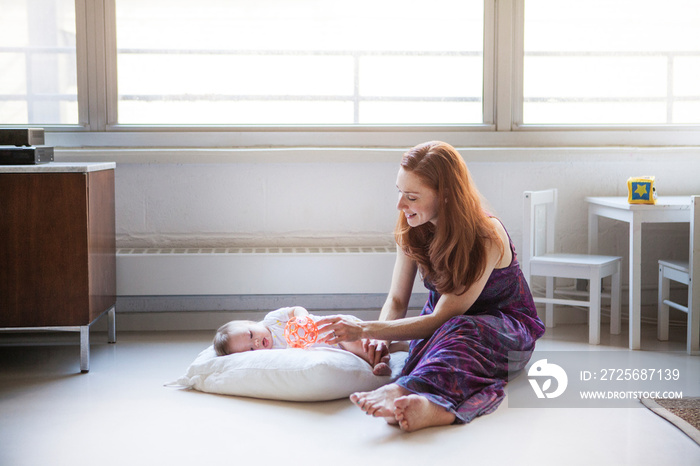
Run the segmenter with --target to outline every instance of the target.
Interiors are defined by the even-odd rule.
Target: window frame
[[[55,145],[66,147],[96,146],[101,147],[316,147],[320,146],[339,147],[404,147],[429,139],[444,139],[459,147],[504,147],[603,146],[700,146],[700,125],[523,125],[524,0],[484,0],[484,54],[483,123],[464,125],[363,125],[274,126],[258,125],[215,126],[127,125],[118,123],[117,110],[116,0],[75,0],[77,48],[79,125],[29,125],[43,127]]]

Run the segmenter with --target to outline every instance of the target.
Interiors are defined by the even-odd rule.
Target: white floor
[[[407,466],[440,464],[471,465],[694,465],[700,464],[700,447],[680,431],[645,408],[579,409],[509,409],[507,399],[495,413],[477,419],[470,424],[429,429],[407,435],[379,420],[365,416],[347,400],[317,403],[277,402],[222,396],[166,388],[162,385],[177,378],[200,351],[210,343],[211,332],[118,333],[118,344],[108,346],[105,333],[93,332],[91,372],[79,374],[77,335],[41,335],[41,339],[0,334],[0,466],[46,465],[260,465],[345,465],[374,464]],[[700,374],[700,356],[685,356],[683,329],[676,329],[671,343],[656,342],[653,328],[644,328],[642,353],[655,363],[662,358],[684,363],[686,373]],[[589,350],[585,325],[570,325],[551,329],[538,345],[538,350]],[[610,337],[604,328],[601,349],[625,349],[626,335]]]

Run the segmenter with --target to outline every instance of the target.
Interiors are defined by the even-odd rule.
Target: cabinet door
[[[87,173],[33,173],[29,174],[0,174],[0,327],[59,326],[85,325],[89,323],[88,236],[88,222]]]

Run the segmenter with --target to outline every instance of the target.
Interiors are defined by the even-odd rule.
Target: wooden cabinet
[[[0,166],[0,329],[7,331],[60,328],[81,331],[81,371],[89,371],[89,326],[105,313],[109,315],[109,340],[114,342],[114,308],[116,301],[116,272],[114,163],[94,163],[81,164],[52,163],[43,165],[21,166]]]

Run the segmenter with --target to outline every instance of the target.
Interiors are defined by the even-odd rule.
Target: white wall
[[[379,163],[314,162],[308,163],[117,164],[117,232],[119,245],[147,246],[171,244],[181,246],[305,245],[310,244],[359,244],[391,245],[391,232],[395,219],[395,163]]]
[[[271,155],[263,152],[254,156],[189,152],[185,155],[156,158],[130,149],[122,155],[113,149],[107,156],[97,151],[57,151],[57,160],[116,160],[116,214],[118,247],[285,245],[392,245],[392,231],[396,217],[395,203],[397,198],[395,179],[402,150],[347,149],[342,151],[310,149],[307,155],[302,148]],[[629,176],[654,175],[658,192],[661,196],[700,193],[700,149],[677,148],[486,148],[460,149],[479,188],[509,230],[517,248],[522,249],[522,191],[555,187],[559,189],[558,236],[562,251],[586,252],[587,220],[584,198],[590,195],[626,195],[626,181]],[[687,227],[654,225],[643,229],[643,282],[646,304],[654,303],[656,289],[656,260],[661,256],[683,256],[687,250]],[[603,252],[627,256],[627,226],[602,219]]]
[[[348,150],[340,156],[325,153],[299,161],[271,161],[263,155],[259,160],[223,163],[218,158],[212,163],[193,158],[188,162],[160,163],[135,163],[132,156],[126,164],[117,160],[117,233],[119,246],[209,246],[343,244],[391,244],[397,196],[395,179],[402,150],[376,152],[358,149],[358,161],[348,160]],[[579,149],[502,149],[461,149],[475,181],[495,212],[505,223],[519,249],[521,235],[523,191],[555,187],[559,189],[559,241],[563,249],[585,252],[587,230],[584,197],[592,195],[626,195],[626,181],[629,176],[654,175],[660,196],[700,193],[700,149],[583,148]]]

